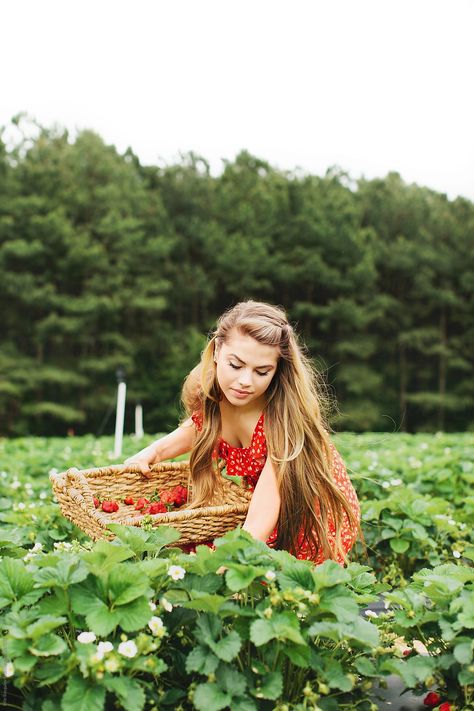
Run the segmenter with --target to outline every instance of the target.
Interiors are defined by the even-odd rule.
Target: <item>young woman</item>
[[[227,475],[240,475],[253,492],[243,529],[272,547],[289,550],[296,557],[320,563],[329,557],[343,565],[360,531],[360,505],[342,459],[330,440],[323,412],[326,401],[319,378],[301,347],[283,309],[265,303],[249,300],[237,304],[222,315],[202,354],[201,361],[188,375],[183,386],[182,399],[188,416],[175,431],[158,440],[125,462],[139,465],[144,476],[150,476],[150,465],[189,452],[193,487],[193,507],[201,506],[212,500],[221,479],[216,461],[219,456],[227,462]]]

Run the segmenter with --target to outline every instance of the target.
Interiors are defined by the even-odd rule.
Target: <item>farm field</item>
[[[112,437],[26,438],[0,441],[0,628],[2,632],[3,705],[30,710],[97,711],[104,709],[210,711],[277,711],[397,708],[394,702],[386,707],[384,686],[396,683],[410,697],[419,701],[418,707],[450,711],[474,708],[474,493],[474,434],[342,434],[332,437],[344,460],[361,502],[366,551],[358,544],[346,569],[329,560],[317,568],[282,551],[273,551],[238,529],[218,540],[216,552],[202,545],[194,556],[185,554],[174,545],[178,536],[172,529],[146,524],[141,528],[112,525],[115,540],[93,542],[62,515],[51,489],[49,474],[74,466],[80,469],[111,464]],[[153,440],[146,436],[140,443],[126,437],[122,460]]]

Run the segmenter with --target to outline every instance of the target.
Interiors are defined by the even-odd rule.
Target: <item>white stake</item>
[[[141,404],[137,404],[135,408],[135,438],[140,439],[144,436],[143,423],[143,410]]]
[[[118,384],[117,400],[116,419],[115,433],[114,450],[113,456],[116,458],[120,457],[122,452],[122,446],[124,423],[124,419],[126,395],[126,383],[123,381]]]

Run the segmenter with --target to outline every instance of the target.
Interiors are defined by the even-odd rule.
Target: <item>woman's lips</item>
[[[250,392],[245,392],[239,391],[235,389],[231,388],[231,389],[234,393],[236,397],[243,398],[244,398],[251,394]]]

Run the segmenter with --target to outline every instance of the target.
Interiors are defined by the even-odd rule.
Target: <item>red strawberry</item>
[[[163,513],[167,513],[167,507],[161,502],[153,502],[150,506],[144,513],[151,514]]]
[[[97,497],[93,497],[93,500],[94,506],[96,509],[100,507],[100,502],[98,498]]]
[[[449,702],[443,702],[439,707],[439,711],[451,711],[451,706]]]
[[[431,707],[434,707],[438,705],[440,701],[440,696],[438,693],[434,692],[429,692],[426,696],[423,701],[424,705]]]
[[[108,501],[103,501],[102,504],[102,509],[104,512],[111,513],[117,511],[119,508],[118,503],[115,501],[112,500]]]
[[[149,499],[142,497],[140,498],[139,498],[135,506],[136,511],[137,510],[140,510],[144,508],[150,503]]]
[[[176,506],[181,506],[186,503],[187,499],[187,489],[180,485],[178,485],[172,490],[174,502]]]
[[[168,504],[173,505],[174,503],[174,498],[173,491],[171,490],[164,490],[160,492],[159,493],[160,501],[165,504]]]
[[[124,498],[124,503],[127,505],[133,505],[134,503],[134,499],[130,496],[128,496]]]
[[[403,652],[403,656],[409,656],[412,652],[412,650],[410,649],[405,649]]]

